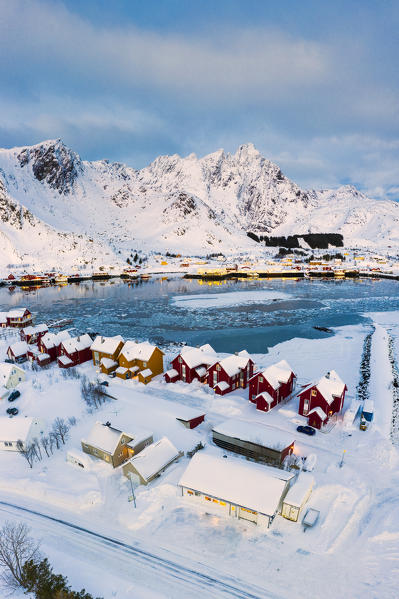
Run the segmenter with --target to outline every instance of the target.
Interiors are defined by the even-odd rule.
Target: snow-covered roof
[[[0,312],[0,323],[6,323],[7,319],[7,312]]]
[[[0,363],[0,385],[5,385],[13,372],[14,371],[18,371],[24,375],[24,371],[20,368],[18,367],[14,364],[4,363]]]
[[[147,368],[139,373],[142,377],[146,378],[147,377],[152,376],[153,373],[152,373],[151,369]]]
[[[217,383],[214,388],[215,390],[216,388],[219,389],[221,391],[225,391],[230,388],[230,384],[225,381],[220,381],[222,382]]]
[[[345,388],[345,384],[334,370],[332,370],[326,375],[320,379],[316,386],[319,391],[325,399],[330,406],[336,397],[341,397],[342,394]]]
[[[39,422],[36,418],[24,417],[16,418],[0,417],[0,441],[16,441],[20,440],[24,442],[27,438],[29,434],[30,429],[33,423],[37,423]]]
[[[27,336],[31,336],[40,333],[47,332],[48,328],[46,324],[42,323],[35,326],[30,325],[30,326],[22,328],[22,332]]]
[[[82,439],[82,443],[95,447],[107,453],[112,454],[114,453],[116,448],[119,443],[121,437],[124,433],[119,430],[96,421],[90,432],[86,439]],[[132,438],[133,436],[129,434],[128,436]]]
[[[207,371],[205,367],[201,366],[197,368],[196,367],[195,371],[199,377],[201,377],[205,376]]]
[[[49,332],[44,335],[41,340],[41,344],[48,349],[59,346],[61,342],[71,337],[67,330],[63,330],[58,332],[57,334]]]
[[[126,445],[127,446],[133,449],[139,444],[147,440],[148,439],[153,437],[153,433],[148,430],[144,429],[137,429],[132,437],[131,441],[127,442]],[[131,436],[130,433],[129,436]]]
[[[295,443],[295,439],[292,434],[263,424],[263,423],[238,419],[230,419],[214,427],[213,431],[224,435],[263,446],[279,451],[283,450]]]
[[[313,476],[309,473],[301,472],[298,477],[296,481],[289,490],[283,502],[293,506],[300,507],[307,497],[314,484],[314,480]]]
[[[211,346],[207,344],[199,348],[187,347],[182,348],[181,354],[185,362],[189,368],[195,368],[204,364],[208,366],[214,364],[217,358],[216,354]]]
[[[263,377],[267,380],[274,389],[278,389],[282,383],[287,383],[293,371],[289,365],[285,360],[281,360],[281,361],[268,367],[261,373]]]
[[[126,373],[128,369],[124,367],[119,367],[114,371],[118,374],[124,374]]]
[[[101,364],[107,369],[117,366],[117,362],[109,358],[102,358],[101,360]]]
[[[155,475],[172,461],[178,457],[179,457],[179,452],[169,439],[163,436],[160,440],[150,445],[144,449],[136,456],[130,459],[130,461],[134,467],[144,480],[148,480]]]
[[[173,369],[170,369],[164,374],[169,376],[169,378],[175,378],[179,374],[177,370]]]
[[[260,393],[255,399],[262,398],[267,404],[271,405],[273,402],[274,401],[270,394],[266,392],[262,392],[264,393]]]
[[[236,458],[229,457],[226,459],[201,452],[194,455],[178,484],[183,487],[199,491],[203,493],[261,513],[272,517],[278,509],[286,486],[286,480],[278,477],[285,471],[252,463]]]
[[[39,362],[47,360],[49,357],[50,359],[50,355],[46,353],[43,353],[39,352],[37,358],[37,359]]]
[[[8,312],[7,315],[8,318],[22,318],[24,315],[27,309],[25,308],[21,308],[19,309],[14,309]]]
[[[124,341],[122,337],[119,335],[111,337],[106,337],[98,335],[92,344],[90,349],[93,351],[97,351],[103,353],[110,354],[114,354],[117,350],[120,343]]]
[[[184,405],[173,401],[173,412],[178,420],[188,421],[201,416],[205,416],[205,412],[201,410],[201,411],[190,406]]]
[[[58,357],[58,361],[65,366],[67,366],[73,364],[73,362],[68,356],[64,355]]]
[[[92,344],[92,339],[88,334],[84,334],[77,337],[72,338],[68,338],[62,341],[62,345],[65,350],[69,353],[73,353],[77,351],[82,351],[82,350],[90,348]]]
[[[307,414],[307,416],[311,416],[313,414],[317,414],[323,422],[327,417],[327,416],[324,412],[321,407],[318,406],[314,408]]]
[[[245,350],[236,355],[232,355],[222,359],[219,362],[220,365],[229,377],[239,374],[240,370],[245,369],[247,365],[250,358],[249,354]]]
[[[29,350],[28,344],[24,341],[20,341],[13,343],[10,347],[10,348],[12,352],[15,357],[19,357],[27,354],[28,348]]]
[[[139,343],[132,341],[126,341],[121,350],[120,355],[122,355],[129,361],[136,359],[144,361],[149,361],[156,347],[148,342],[143,342]]]

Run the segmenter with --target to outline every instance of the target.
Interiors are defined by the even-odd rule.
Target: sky
[[[351,183],[375,199],[399,199],[399,2],[395,0],[335,0],[329,3],[316,0],[125,0],[0,0],[0,147],[31,145],[47,139],[60,138],[86,161],[106,158],[141,168],[161,154],[204,155],[221,148],[234,153],[239,145],[251,141],[266,158],[276,162],[286,175],[305,188],[328,188]]]

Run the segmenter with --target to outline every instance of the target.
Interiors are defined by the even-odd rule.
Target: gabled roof
[[[256,373],[256,377],[260,375],[263,376],[272,387],[273,389],[277,390],[281,384],[287,383],[293,373],[292,369],[289,365],[286,360],[281,360],[281,361],[268,367],[260,373]]]
[[[217,358],[216,354],[212,348],[208,345],[197,348],[188,348],[182,349],[181,354],[182,357],[189,368],[196,368],[204,364],[208,366],[214,364]]]
[[[7,312],[0,312],[0,323],[6,323],[7,319]]]
[[[8,318],[22,318],[27,310],[27,308],[20,308],[18,309],[14,309],[8,312],[7,315]]]
[[[29,350],[28,344],[24,341],[18,341],[9,346],[12,352],[15,357],[19,357],[27,354],[28,348]]]
[[[134,341],[126,341],[119,355],[126,357],[125,358],[129,361],[136,359],[148,362],[156,349],[160,349],[153,345],[148,342],[144,342],[138,343]]]
[[[179,457],[179,452],[167,437],[163,437],[158,441],[148,446],[130,460],[137,472],[141,475],[144,480],[148,480],[173,461]]]
[[[50,332],[46,333],[41,339],[40,343],[45,347],[49,349],[56,347],[63,341],[70,338],[70,333],[66,330],[65,330],[57,333],[57,334]]]
[[[255,399],[262,398],[266,403],[270,405],[272,404],[274,400],[270,394],[266,392],[263,392],[258,395],[257,395]]]
[[[30,326],[22,328],[22,332],[26,335],[31,336],[39,333],[43,333],[48,331],[48,329],[47,325],[43,323],[44,324],[39,324],[35,326],[30,325]]]
[[[65,350],[69,353],[73,353],[77,351],[81,351],[85,349],[89,349],[92,344],[92,339],[88,334],[84,334],[77,337],[72,338],[68,338],[62,341],[62,345]]]
[[[119,335],[111,337],[106,337],[98,335],[95,339],[90,348],[93,351],[97,351],[103,353],[110,354],[114,354],[121,342],[124,342],[123,338]]]
[[[307,416],[311,416],[313,414],[317,414],[323,422],[327,417],[327,416],[324,412],[321,407],[318,406],[314,408],[307,414]]]
[[[199,491],[203,493],[232,503],[239,506],[259,512],[265,515],[273,516],[279,508],[281,499],[286,487],[286,481],[294,476],[290,473],[278,469],[248,462],[237,458],[229,457],[225,459],[201,452],[199,452],[191,459],[178,484],[183,487]]]
[[[29,434],[32,424],[41,423],[41,421],[36,418],[26,417],[25,418],[21,417],[11,419],[7,417],[0,417],[0,441],[16,441],[20,440],[25,442]]]
[[[218,362],[223,370],[224,370],[229,377],[231,377],[237,374],[242,370],[246,368],[249,361],[251,359],[248,353],[245,350],[237,355],[232,355],[222,359]],[[213,366],[217,362],[214,362]]]
[[[113,455],[119,443],[121,438],[124,433],[118,429],[106,425],[99,422],[96,422],[90,432],[86,439],[81,440],[86,444],[94,447],[112,455]],[[126,436],[133,438],[130,434]]]
[[[346,387],[345,383],[341,379],[337,373],[333,370],[332,370],[320,379],[317,383],[313,382],[306,386],[298,395],[300,396],[309,390],[313,388],[317,388],[317,389],[329,405],[333,404],[334,399],[341,396]]]

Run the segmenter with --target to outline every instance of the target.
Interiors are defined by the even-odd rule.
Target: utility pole
[[[131,496],[128,497],[128,502],[132,501],[134,502],[134,506],[136,509],[136,500],[135,496],[133,483],[131,473],[129,473],[129,477],[131,488]]]

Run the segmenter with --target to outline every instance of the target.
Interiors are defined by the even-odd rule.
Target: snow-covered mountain
[[[29,262],[33,265],[44,265],[103,264],[118,261],[122,264],[133,249],[169,251],[183,253],[204,254],[222,250],[226,253],[252,249],[257,245],[245,235],[249,231],[262,234],[280,235],[319,232],[343,233],[346,245],[381,247],[389,245],[399,246],[399,205],[393,202],[370,200],[354,188],[347,186],[331,191],[305,191],[286,177],[277,166],[265,158],[250,144],[240,146],[234,155],[220,150],[199,159],[193,154],[183,158],[176,155],[159,157],[147,167],[137,170],[109,161],[86,162],[59,140],[50,140],[34,146],[0,151],[0,264],[8,263]]]

